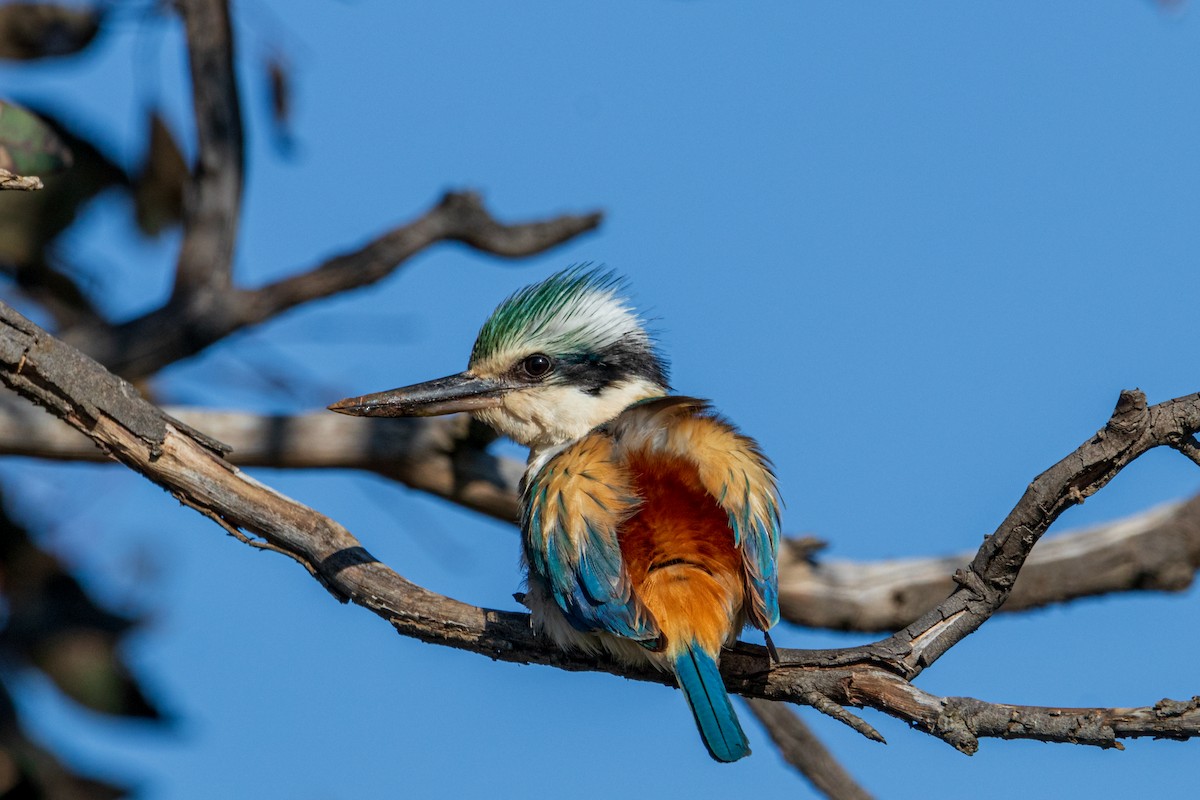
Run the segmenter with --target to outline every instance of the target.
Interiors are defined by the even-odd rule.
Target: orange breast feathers
[[[743,435],[709,408],[705,401],[674,395],[630,407],[607,426],[616,444],[615,453],[633,468],[643,470],[636,489],[644,494],[661,482],[665,495],[657,503],[672,512],[650,512],[655,526],[670,531],[684,529],[688,534],[668,536],[672,539],[694,537],[702,551],[727,557],[731,547],[742,592],[734,601],[733,610],[744,612],[744,618],[764,632],[778,622],[778,596],[776,562],[780,533],[780,503],[776,482],[769,463],[753,440]],[[671,525],[676,513],[685,525]]]
[[[735,638],[742,625],[743,587],[741,555],[735,546],[727,515],[701,484],[696,467],[688,461],[661,454],[642,452],[629,455],[627,465],[635,493],[642,499],[637,511],[619,529],[620,550],[634,591],[657,621],[669,653],[676,647],[686,647],[693,639],[708,653],[715,653]]]
[[[547,613],[556,607],[570,627],[583,633],[605,633],[655,649],[688,646],[693,639],[712,655],[735,638],[745,620],[767,631],[778,619],[776,564],[779,530],[779,503],[770,467],[753,442],[710,411],[702,401],[684,397],[668,397],[634,405],[614,419],[551,457],[529,476],[523,500],[522,530],[532,596],[548,600]],[[561,627],[550,627],[559,643],[570,640]]]

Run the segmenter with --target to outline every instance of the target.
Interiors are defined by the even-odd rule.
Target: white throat
[[[474,413],[479,419],[515,441],[531,448],[531,462],[549,448],[560,447],[582,437],[597,426],[609,421],[630,405],[641,400],[666,394],[666,388],[641,376],[607,386],[595,396],[570,385],[545,385],[514,391],[505,396],[503,406]]]

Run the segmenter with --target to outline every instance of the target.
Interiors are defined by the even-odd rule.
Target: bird
[[[501,302],[479,331],[465,371],[443,378],[339,401],[329,410],[366,417],[429,416],[465,411],[531,451],[521,484],[520,521],[526,589],[523,599],[535,628],[563,649],[608,654],[624,665],[651,665],[674,674],[712,759],[733,763],[751,752],[718,668],[722,648],[732,645],[747,624],[766,632],[779,621],[777,563],[782,505],[772,466],[757,444],[699,398],[672,394],[666,364],[642,317],[626,297],[627,283],[612,271],[579,264],[520,290]]]

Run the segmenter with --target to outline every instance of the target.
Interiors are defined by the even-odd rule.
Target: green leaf
[[[72,162],[71,153],[49,125],[29,111],[6,101],[0,100],[0,167],[21,175],[42,174],[55,171],[70,166]]]

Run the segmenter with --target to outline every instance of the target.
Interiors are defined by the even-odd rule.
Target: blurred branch
[[[226,0],[179,0],[178,5],[185,23],[197,137],[197,160],[185,194],[183,223],[184,236],[176,268],[175,285],[168,306],[188,309],[192,314],[201,313],[220,303],[232,283],[233,254],[239,225],[244,164],[243,128],[238,88],[234,71],[234,42]]]
[[[495,221],[474,192],[447,193],[435,207],[416,220],[393,229],[358,250],[334,257],[303,273],[254,289],[238,288],[233,281],[233,259],[239,225],[244,165],[243,123],[234,63],[234,43],[227,0],[181,0],[178,5],[185,21],[197,138],[197,159],[184,193],[183,214],[184,233],[171,295],[162,307],[116,326],[93,314],[67,320],[63,338],[128,378],[145,378],[167,365],[194,354],[234,332],[265,321],[299,305],[376,282],[391,273],[418,252],[440,241],[458,241],[481,251],[509,258],[536,254],[596,227],[601,215],[564,216],[542,221],[509,225]],[[33,281],[53,300],[62,300],[55,288]],[[26,270],[31,275],[47,274],[40,262]],[[155,166],[152,151],[147,166]]]
[[[779,703],[751,698],[746,701],[752,712],[763,725],[784,758],[820,792],[831,800],[871,800],[872,796],[858,784],[794,710]]]
[[[44,188],[42,181],[38,176],[24,176],[16,175],[6,169],[0,168],[0,190],[34,191]]]
[[[0,797],[10,800],[49,798],[56,800],[115,800],[128,795],[128,789],[114,784],[86,777],[77,773],[57,758],[54,754],[36,743],[28,737],[20,724],[16,707],[7,689],[0,683]]]
[[[433,243],[453,240],[494,255],[513,258],[537,254],[599,225],[598,213],[509,225],[495,221],[474,192],[449,193],[429,212],[382,235],[360,249],[327,260],[305,272],[253,290],[234,286],[233,261],[239,225],[245,156],[241,105],[234,66],[235,47],[227,0],[181,0],[177,5],[185,21],[198,154],[183,194],[183,236],[171,295],[162,307],[115,326],[100,316],[74,282],[48,265],[46,245],[71,222],[82,203],[111,182],[129,185],[129,178],[116,166],[100,175],[92,158],[86,164],[97,180],[86,182],[75,176],[46,184],[55,196],[34,207],[26,203],[19,221],[0,213],[0,235],[25,245],[16,253],[0,253],[0,261],[11,265],[23,289],[53,312],[65,339],[129,378],[146,378],[168,364],[193,355],[232,333],[263,322],[298,305],[377,282]],[[147,163],[134,184],[142,228],[150,234],[173,221],[178,199],[178,152],[164,125],[153,126]],[[85,33],[83,22],[99,22],[101,11],[80,11],[20,4],[0,11],[0,28],[11,31],[36,30],[41,44],[68,21]],[[51,156],[33,116],[11,106],[0,106],[6,132],[0,150]],[[80,141],[80,154],[99,154],[89,143]],[[16,167],[2,156],[0,166],[21,172],[33,172]],[[80,46],[87,43],[78,34],[69,40]],[[13,189],[26,184],[14,175]]]
[[[1200,494],[1184,502],[1172,503],[1105,524],[1046,538],[1031,554],[1000,612],[1017,612],[1102,594],[1132,591],[1183,591],[1191,585],[1200,566]],[[788,546],[797,540],[786,540],[780,556],[780,597],[782,614],[786,619],[811,627],[864,632],[894,631],[913,620],[956,587],[952,575],[971,561],[971,553],[940,557],[908,558],[871,562],[825,561],[813,563],[805,549]]]
[[[282,468],[338,468],[367,470],[506,522],[515,521],[518,507],[517,485],[524,468],[518,460],[491,455],[486,449],[492,438],[478,433],[465,416],[416,419],[378,419],[365,422],[321,412],[291,417],[169,406],[167,413],[233,447],[228,460],[240,466]],[[1032,552],[1000,612],[1011,613],[1103,594],[1134,591],[1183,591],[1191,585],[1200,566],[1200,494],[1186,502],[1170,504],[1106,524],[1047,538]],[[893,631],[906,625],[955,589],[953,574],[971,561],[971,554],[861,562],[813,560],[811,539],[785,539],[780,555],[780,602],[784,619],[808,627],[863,632]],[[89,439],[19,401],[0,399],[0,453],[66,460],[107,460]]]
[[[140,620],[108,610],[94,600],[55,555],[37,546],[23,527],[0,506],[0,563],[6,615],[0,633],[0,653],[6,666],[37,669],[67,697],[93,710],[124,717],[159,719],[161,715],[148,698],[120,652],[123,641]]]
[[[1191,395],[1148,407],[1141,393],[1124,392],[1112,419],[1097,435],[1035,480],[998,530],[984,542],[969,568],[958,573],[959,589],[916,623],[880,642],[852,648],[780,651],[781,663],[773,663],[763,647],[739,643],[722,658],[722,670],[730,690],[751,697],[808,704],[830,703],[877,708],[946,741],[964,753],[975,752],[978,737],[1020,738],[1114,747],[1118,738],[1146,736],[1182,739],[1200,736],[1200,698],[1132,709],[1083,709],[1015,706],[962,698],[940,698],[917,689],[908,680],[989,618],[1006,597],[1033,544],[1062,510],[1098,490],[1127,464],[1148,450],[1200,430],[1200,395]],[[223,458],[221,447],[141,399],[133,387],[0,303],[0,379],[12,389],[79,429],[117,460],[152,480],[247,544],[285,554],[302,565],[339,600],[355,602],[387,620],[400,634],[513,662],[545,664],[568,670],[609,672],[634,679],[668,684],[670,678],[650,668],[626,668],[607,658],[562,651],[532,630],[528,615],[475,607],[417,586],[374,558],[346,528],[245,475]]]
[[[122,168],[83,134],[72,129],[46,110],[20,109],[0,102],[0,126],[10,132],[4,136],[9,142],[1,147],[0,166],[19,161],[42,162],[42,166],[24,168],[10,167],[13,171],[42,174],[46,188],[33,194],[0,193],[0,269],[12,276],[19,291],[52,314],[61,331],[78,325],[103,326],[105,322],[90,297],[85,275],[71,276],[56,245],[92,201],[110,188],[126,189],[130,181]],[[24,143],[18,148],[13,140]]]
[[[309,301],[369,285],[387,276],[405,261],[431,244],[442,241],[457,241],[482,252],[510,258],[529,256],[565,242],[598,226],[601,214],[566,215],[541,221],[508,225],[496,221],[483,205],[481,197],[473,191],[446,193],[436,206],[417,220],[389,231],[362,248],[330,259],[308,271],[261,288],[243,293],[244,313],[252,320],[259,321]]]
[[[0,59],[31,60],[72,55],[86,48],[94,40],[99,30],[106,9],[98,3],[93,7],[39,2],[10,2],[0,7]]]
[[[66,333],[63,338],[125,377],[133,379],[148,376],[166,365],[196,353],[233,332],[263,322],[298,305],[371,284],[391,274],[413,256],[437,242],[458,241],[483,252],[513,258],[538,254],[598,226],[601,214],[569,215],[529,223],[503,224],[494,219],[474,192],[452,192],[418,219],[395,228],[357,250],[330,259],[305,272],[256,289],[240,289],[231,286],[215,293],[207,292],[208,301],[202,304],[175,298],[164,307],[117,326],[80,326]]]
[[[361,421],[324,412],[295,416],[272,416],[168,406],[167,414],[232,446],[229,462],[242,466],[281,468],[343,468],[364,469],[509,523],[517,519],[516,487],[524,468],[517,460],[494,456],[485,450],[492,438],[463,416],[437,418],[380,420],[383,424],[362,425]],[[0,397],[0,454],[28,456],[59,460],[109,462],[108,458],[90,439],[16,398]]]

